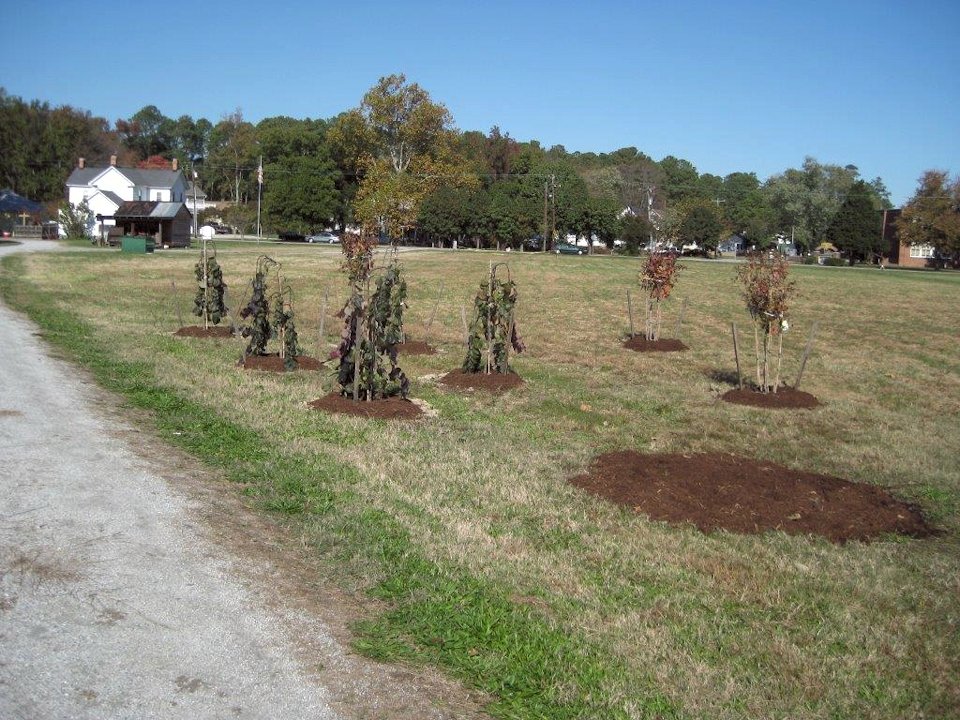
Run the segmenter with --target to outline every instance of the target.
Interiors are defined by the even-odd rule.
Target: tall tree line
[[[251,224],[251,205],[261,198],[265,228],[306,231],[357,222],[393,236],[521,248],[534,236],[545,236],[548,245],[569,233],[598,238],[611,246],[615,238],[649,238],[678,245],[692,241],[709,248],[733,232],[760,248],[779,236],[792,239],[801,250],[812,250],[825,241],[847,238],[847,230],[830,229],[852,191],[859,212],[891,206],[882,179],[862,179],[856,166],[824,164],[813,158],[762,181],[752,171],[735,172],[723,177],[701,172],[688,160],[670,155],[657,161],[633,146],[604,153],[570,152],[560,145],[545,148],[535,140],[520,142],[496,126],[486,132],[457,130],[447,109],[402,75],[382,77],[361,99],[358,106],[330,119],[297,119],[279,115],[251,124],[238,108],[215,122],[186,115],[171,119],[153,104],[113,123],[82,110],[12,97],[0,88],[0,153],[3,184],[35,200],[62,199],[65,180],[81,155],[91,165],[104,164],[115,154],[122,165],[159,166],[176,158],[183,169],[197,172],[200,186],[212,200],[231,201],[235,224]],[[844,228],[856,226],[846,208]]]

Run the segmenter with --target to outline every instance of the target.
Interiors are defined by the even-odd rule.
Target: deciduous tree
[[[903,209],[897,223],[901,241],[913,245],[931,245],[942,258],[951,258],[955,264],[960,260],[960,176],[951,181],[947,172],[935,170],[927,170],[920,179],[917,191]]]

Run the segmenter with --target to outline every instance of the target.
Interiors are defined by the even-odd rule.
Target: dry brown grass
[[[376,423],[309,412],[303,405],[333,388],[332,373],[252,374],[234,368],[243,342],[170,338],[177,325],[170,285],[175,279],[186,322],[196,252],[168,252],[138,259],[103,253],[31,257],[29,277],[91,323],[123,359],[146,362],[170,388],[298,452],[326,452],[360,469],[359,499],[398,518],[430,556],[504,583],[559,625],[583,632],[678,702],[689,717],[932,717],[960,713],[955,669],[960,661],[960,364],[956,315],[960,278],[956,275],[799,267],[794,272],[801,293],[785,343],[784,377],[792,382],[810,325],[819,321],[816,349],[807,366],[803,387],[824,403],[816,410],[773,413],[717,401],[733,368],[729,322],[749,330],[731,265],[690,261],[674,294],[688,299],[683,335],[689,352],[661,356],[633,353],[619,347],[627,328],[625,292],[639,296],[635,260],[506,254],[520,291],[518,326],[530,350],[514,362],[527,385],[504,396],[461,395],[436,385],[435,376],[461,364],[461,305],[469,307],[492,253],[424,251],[402,254],[409,285],[408,334],[440,346],[440,355],[402,358],[416,394],[439,412],[413,425]],[[935,539],[835,546],[824,541],[778,534],[745,537],[666,526],[583,496],[565,482],[599,452],[616,448],[663,452],[728,451],[882,486],[920,505],[945,534]],[[346,295],[336,248],[271,246],[295,292],[298,331],[308,354],[322,357],[340,330],[334,314]],[[258,249],[222,248],[219,256],[234,307],[241,305]],[[630,677],[606,691],[629,707],[635,689]],[[323,290],[330,291],[325,339],[316,336]],[[429,334],[424,327],[443,281],[442,304]],[[667,304],[664,336],[671,336],[678,300]]]

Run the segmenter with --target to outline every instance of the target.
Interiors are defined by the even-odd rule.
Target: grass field
[[[333,372],[278,376],[244,373],[235,367],[243,342],[175,339],[178,303],[189,324],[197,250],[136,256],[93,250],[6,259],[0,281],[5,300],[35,317],[47,337],[94,371],[101,383],[156,413],[159,432],[221,471],[265,511],[280,514],[325,561],[331,581],[385,599],[384,612],[358,626],[357,647],[376,658],[436,664],[491,695],[490,713],[506,718],[907,718],[960,716],[960,329],[960,274],[798,266],[792,271],[800,291],[785,344],[784,378],[792,383],[811,324],[820,327],[802,385],[824,404],[815,410],[772,412],[717,402],[734,368],[729,322],[749,331],[732,264],[688,261],[666,311],[665,335],[671,337],[680,299],[688,300],[682,335],[690,351],[656,357],[622,350],[628,288],[638,297],[637,260],[419,250],[401,255],[409,286],[407,333],[440,346],[437,356],[401,358],[413,392],[437,413],[412,425],[319,415],[303,405],[333,389]],[[746,537],[668,526],[583,495],[565,482],[599,453],[615,448],[655,452],[728,451],[881,486],[920,506],[943,534],[922,541],[896,538],[844,545],[778,533]],[[462,362],[461,305],[469,306],[491,258],[509,261],[520,292],[518,327],[529,349],[513,363],[527,385],[503,396],[467,395],[442,389],[435,378]],[[347,296],[337,247],[269,246],[295,291],[298,332],[309,355],[329,352],[340,329],[333,315]],[[228,246],[218,254],[234,307],[247,295],[258,248]],[[323,293],[330,293],[324,338],[317,337]],[[429,333],[423,328],[439,297],[440,305]]]

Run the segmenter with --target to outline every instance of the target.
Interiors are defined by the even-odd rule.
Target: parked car
[[[230,234],[234,231],[232,228],[226,225],[220,224],[214,224],[213,227],[216,234]]]
[[[304,234],[294,231],[286,230],[278,233],[279,238],[281,241],[294,242],[304,242],[306,237]]]
[[[555,244],[554,250],[556,254],[564,254],[583,255],[585,249],[573,244],[563,242]]]
[[[306,236],[306,242],[311,243],[315,243],[336,244],[340,242],[339,236],[332,232],[328,231],[324,231],[313,235]]]

